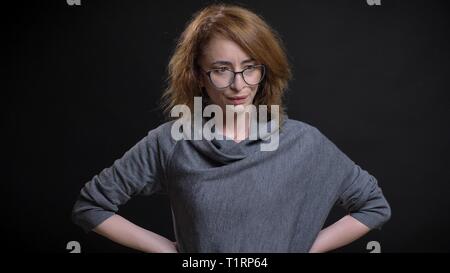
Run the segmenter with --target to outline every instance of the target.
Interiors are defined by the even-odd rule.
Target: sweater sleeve
[[[348,211],[350,215],[371,229],[379,229],[391,218],[391,209],[378,184],[377,179],[359,166],[355,164],[349,169],[349,174],[343,182],[341,186],[341,193],[339,194],[338,203]]]
[[[147,136],[142,139],[130,149],[119,159],[115,160],[112,166],[103,170],[84,185],[80,192],[72,210],[72,221],[83,229],[86,233],[90,231],[105,220],[116,213],[120,205],[124,204],[133,196],[138,194],[149,195],[160,191],[163,189],[161,181],[163,167],[160,160],[157,134],[155,129],[149,132]]]
[[[320,136],[322,148],[326,155],[326,161],[335,179],[337,193],[336,200],[336,204],[342,207],[353,217],[371,229],[379,229],[391,218],[391,209],[389,204],[383,194],[382,190],[379,186],[376,178],[353,161],[325,136],[321,132],[317,130]]]

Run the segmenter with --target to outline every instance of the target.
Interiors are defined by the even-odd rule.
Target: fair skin
[[[342,218],[333,224],[320,231],[313,244],[309,252],[312,253],[322,253],[330,251],[344,246],[358,239],[363,236],[371,230],[368,227],[349,215],[347,215]]]
[[[156,253],[177,253],[176,243],[162,236],[148,230],[142,228],[132,223],[126,219],[116,214],[110,217],[94,228],[95,232],[117,243],[143,252]],[[342,218],[338,221],[324,229],[319,233],[313,245],[310,250],[310,253],[318,253],[330,251],[346,245],[365,235],[370,229],[359,221],[349,215]],[[217,61],[221,61],[220,66],[226,66],[230,68],[234,71],[241,71],[247,66],[255,63],[244,51],[237,44],[232,41],[217,37],[214,37],[204,48],[202,57],[199,61],[200,66],[206,71],[218,65]],[[243,81],[242,77],[239,73],[232,84],[225,89],[219,90],[213,86],[205,74],[201,82],[207,92],[213,104],[216,104],[225,109],[227,104],[235,104],[237,103],[229,98],[237,96],[245,96],[244,100],[238,102],[244,106],[252,103],[259,86],[249,86]],[[239,142],[248,135],[248,126],[241,128],[227,128],[224,126],[224,134]]]
[[[162,236],[138,226],[119,215],[115,214],[104,221],[96,227],[94,229],[95,232],[117,243],[142,252],[151,253],[177,253],[176,243]]]
[[[234,42],[218,36],[211,39],[205,46],[201,57],[199,63],[203,70],[207,71],[218,68],[226,68],[235,71],[240,71],[252,65],[258,64]],[[219,89],[213,85],[206,74],[202,72],[201,82],[202,86],[206,88],[207,93],[210,98],[212,103],[220,106],[226,115],[231,114],[226,111],[226,105],[240,106],[244,109],[246,105],[251,105],[258,89],[259,85],[248,85],[242,77],[242,74],[236,74],[235,79],[229,87],[223,89]],[[235,142],[240,142],[248,136],[249,132],[249,120],[250,116],[245,116],[245,126],[240,130],[238,129],[237,122],[239,115],[245,115],[244,110],[236,113],[235,117],[234,128],[227,128],[224,117],[223,131],[221,133],[235,140]],[[236,97],[246,97],[242,100],[237,101],[232,99]]]

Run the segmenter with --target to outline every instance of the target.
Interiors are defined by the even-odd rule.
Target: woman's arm
[[[169,240],[159,235],[135,225],[117,214],[119,208],[135,195],[150,195],[157,192],[164,192],[164,169],[166,158],[172,149],[170,144],[162,144],[163,141],[159,136],[164,127],[161,126],[152,130],[120,158],[114,161],[112,166],[103,170],[84,185],[72,209],[72,220],[87,233],[93,231],[122,245],[144,252],[177,252],[175,244]],[[164,140],[171,141],[169,137]]]
[[[349,215],[342,218],[338,221],[324,229],[320,232],[312,246],[309,253],[318,253],[327,252],[339,248],[348,244],[352,242],[361,237],[370,231],[369,227],[368,227]]]
[[[177,253],[176,243],[171,241],[166,238],[148,230],[142,228],[132,223],[126,219],[116,214],[115,214],[104,221],[92,230],[93,231],[117,243],[143,252],[158,253]]]

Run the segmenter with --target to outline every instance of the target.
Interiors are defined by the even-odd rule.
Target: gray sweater
[[[286,117],[279,134],[279,148],[273,151],[260,151],[261,139],[246,139],[238,143],[230,139],[218,140],[174,140],[171,136],[171,126],[174,121],[167,122],[152,130],[110,167],[103,170],[84,185],[72,211],[72,220],[88,232],[118,211],[119,207],[135,195],[150,195],[157,192],[167,194],[171,205],[175,236],[180,252],[308,252],[324,223],[330,211],[335,204],[342,206],[352,216],[370,228],[380,228],[390,218],[391,210],[375,178],[352,161],[316,128],[304,122],[290,119]]]

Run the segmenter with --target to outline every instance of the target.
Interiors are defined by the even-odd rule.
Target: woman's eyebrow
[[[232,65],[232,63],[228,61],[226,61],[218,60],[220,61],[216,61],[211,64],[212,65],[218,65],[216,64],[223,65]],[[243,61],[242,60],[241,64],[247,63],[254,62],[254,59],[247,59]]]
[[[251,59],[248,59],[241,62],[241,64],[254,62],[255,61],[252,57]]]
[[[216,61],[212,63],[210,64],[212,65],[231,65],[231,62],[225,61]]]

